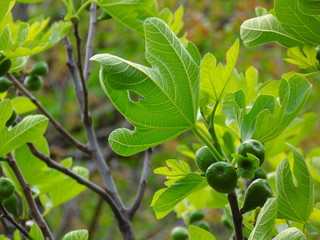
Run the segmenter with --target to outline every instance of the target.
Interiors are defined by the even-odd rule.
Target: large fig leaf
[[[195,46],[189,42],[188,46],[188,50],[183,47],[179,40],[169,28],[162,20],[155,18],[150,18],[145,21],[144,25],[146,45],[146,59],[151,64],[152,68],[133,63],[110,54],[98,54],[90,59],[101,63],[100,80],[103,88],[106,93],[115,106],[135,127],[134,131],[126,129],[118,129],[111,133],[109,137],[109,142],[113,150],[121,155],[128,156],[154,146],[158,145],[163,142],[173,139],[180,134],[194,127],[198,108],[199,90],[199,76],[200,56]],[[134,102],[130,97],[129,93],[134,93],[140,95],[142,99]]]
[[[320,21],[317,16],[313,16],[303,13],[300,8],[298,4],[299,0],[276,0],[274,8],[275,15],[278,20],[285,31],[286,31],[292,36],[294,36],[305,43],[308,43],[314,45],[320,45],[320,33],[319,31]]]
[[[284,46],[289,47],[303,45],[303,42],[294,36],[290,35],[289,33],[285,31],[278,20],[271,14],[265,14],[267,15],[260,16],[247,20],[241,25],[240,34],[245,46],[251,47],[263,44],[274,41]]]

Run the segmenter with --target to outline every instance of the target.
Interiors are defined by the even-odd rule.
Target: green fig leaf
[[[294,157],[293,166],[291,169],[288,159],[284,159],[279,165],[276,172],[276,184],[278,195],[277,194],[278,204],[278,218],[296,221],[301,223],[305,223],[309,218],[310,213],[312,212],[314,203],[313,188],[313,180],[309,172],[307,165],[302,156],[294,147],[290,145],[291,150]]]
[[[287,239],[294,240],[307,240],[306,236],[298,229],[294,227],[289,227],[291,228],[286,229],[277,235],[273,240],[289,240]]]
[[[216,238],[209,232],[201,228],[197,227],[193,225],[189,225],[188,229],[189,233],[189,239],[192,240],[200,240],[198,239],[205,240],[216,240]]]
[[[66,234],[62,239],[63,240],[88,240],[89,234],[88,236],[88,231],[86,230],[74,230],[76,231],[72,231]]]
[[[267,200],[267,201],[264,205],[258,216],[257,221],[254,228],[249,237],[249,240],[269,240],[270,238],[271,233],[274,226],[277,215],[278,208],[277,199],[275,198],[271,198]]]
[[[90,59],[101,63],[100,75],[100,79],[103,89],[115,106],[126,118],[131,123],[136,127],[133,131],[124,128],[113,131],[109,137],[109,141],[110,145],[115,152],[124,156],[128,156],[173,139],[179,135],[195,126],[198,107],[199,89],[199,54],[195,46],[190,43],[188,45],[188,50],[183,47],[179,40],[162,20],[155,18],[149,18],[144,23],[146,46],[146,57],[152,68],[146,67],[120,58],[109,54],[98,54]],[[130,91],[140,95],[141,99],[134,101],[129,96]]]

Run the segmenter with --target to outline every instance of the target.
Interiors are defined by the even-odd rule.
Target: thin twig
[[[23,235],[29,239],[33,240],[33,239],[29,234],[25,228],[21,225],[13,218],[10,215],[6,210],[2,204],[1,202],[0,204],[0,209],[2,213],[4,218],[5,218],[15,226]]]
[[[26,181],[22,174],[16,161],[14,157],[10,152],[9,154],[7,154],[8,159],[8,163],[17,179],[22,189],[28,205],[29,207],[29,212],[31,216],[35,221],[41,230],[45,239],[52,240],[54,239],[52,234],[47,224],[43,218],[36,204],[31,191],[30,186]]]
[[[152,148],[150,148],[145,151],[145,155],[144,162],[138,189],[135,200],[129,210],[129,215],[131,219],[141,204],[142,199],[147,185],[147,180],[149,176],[151,165],[151,160],[152,152],[153,152]]]
[[[90,21],[87,39],[86,46],[86,52],[84,62],[84,76],[85,82],[88,82],[89,77],[91,69],[90,68],[90,62],[89,60],[92,55],[93,46],[93,42],[96,30],[97,22],[97,15],[96,13],[97,7],[95,3],[91,3],[90,10]]]
[[[77,24],[74,24],[74,35],[76,39],[77,60],[77,65],[80,77],[80,79],[82,90],[83,97],[82,98],[83,102],[82,111],[84,123],[89,124],[91,123],[91,117],[89,116],[88,101],[88,93],[85,79],[84,78],[84,74],[82,65],[81,48],[81,43],[82,41],[80,37]]]
[[[97,205],[96,205],[94,213],[91,219],[91,221],[88,230],[89,240],[93,240],[94,239],[93,236],[96,229],[98,225],[99,217],[102,211],[102,207],[104,202],[103,198],[99,198]]]
[[[114,213],[119,222],[123,221],[123,218],[120,211],[114,202],[105,190],[100,187],[94,183],[86,179],[69,169],[58,163],[52,159],[48,156],[38,150],[33,144],[29,143],[27,144],[32,154],[47,164],[48,167],[53,168],[61,172],[77,181],[80,184],[84,185],[96,193],[104,199],[110,206],[110,207]]]
[[[244,240],[243,231],[243,226],[242,222],[243,218],[240,212],[237,199],[237,196],[234,191],[233,193],[228,193],[228,198],[232,213],[233,220],[235,232],[236,240]]]
[[[99,172],[103,180],[104,185],[106,189],[110,195],[117,205],[119,207],[124,210],[126,209],[121,198],[120,197],[115,184],[109,167],[105,161],[100,149],[96,138],[96,134],[91,121],[89,122],[84,122],[84,128],[87,136],[88,142],[88,146],[90,150],[90,155],[96,163],[98,167]],[[65,38],[66,47],[67,51],[68,59],[68,66],[75,86],[76,94],[77,99],[80,105],[84,103],[81,85],[76,73],[76,69],[75,62],[73,56],[73,49],[69,39]]]
[[[46,116],[53,125],[58,132],[64,137],[73,145],[85,153],[89,154],[89,150],[87,146],[77,140],[72,136],[71,136],[69,132],[62,127],[60,123],[53,118],[53,117],[42,105],[24,86],[24,85],[20,83],[18,79],[15,78],[12,74],[8,74],[9,77],[15,86],[20,92],[26,96],[36,105],[40,112]]]

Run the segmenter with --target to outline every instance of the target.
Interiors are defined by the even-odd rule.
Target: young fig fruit
[[[214,189],[218,192],[223,193],[228,193],[232,192],[235,188],[237,183],[237,174],[235,170],[231,164],[224,162],[220,161],[210,165],[206,172],[206,176],[208,184]]]
[[[12,86],[12,82],[5,77],[0,77],[0,93],[2,93],[8,91],[11,86]]]
[[[252,182],[249,186],[245,194],[244,201],[241,211],[243,213],[256,209],[258,207],[263,207],[264,203],[266,202],[268,198],[271,198],[273,193],[271,188],[267,180],[263,179],[260,178]]]
[[[198,221],[202,220],[205,216],[205,215],[201,210],[197,209],[193,211],[192,211],[190,215],[189,222],[191,224]]]
[[[15,186],[13,182],[8,178],[1,177],[0,180],[0,202],[3,202],[3,200],[8,198],[13,194],[15,190]]]
[[[37,75],[29,75],[25,78],[24,83],[24,85],[27,89],[31,91],[35,91],[39,90],[42,86],[43,85],[43,81],[41,77]]]
[[[171,238],[174,240],[184,240],[188,239],[189,234],[187,229],[185,227],[179,226],[177,226],[173,228],[171,232]]]
[[[267,179],[267,173],[264,169],[260,168],[257,168],[254,173],[254,178],[251,180],[253,181],[260,178],[263,179]]]
[[[11,196],[3,200],[3,205],[8,212],[12,214],[16,217],[20,216],[19,215],[19,201],[17,196],[15,195],[17,194],[12,194]]]
[[[238,154],[243,155],[241,156],[247,157],[247,153],[251,153],[252,154],[258,158],[260,162],[259,166],[261,166],[265,159],[265,154],[266,154],[264,146],[261,142],[258,141],[253,139],[249,139],[240,144],[240,145],[238,148]]]
[[[11,67],[12,63],[11,59],[2,60],[5,58],[2,54],[0,57],[0,77],[1,77],[9,71]]]
[[[201,171],[205,173],[210,165],[216,162],[217,162],[217,160],[213,154],[207,146],[203,146],[196,151],[195,158],[195,162],[197,166]]]
[[[45,62],[37,62],[33,67],[30,72],[30,75],[33,75],[44,76],[48,74],[49,70],[48,64]]]

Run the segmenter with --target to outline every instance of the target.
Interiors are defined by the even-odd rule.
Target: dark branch
[[[29,212],[31,216],[35,221],[41,230],[41,231],[46,239],[52,240],[54,239],[52,234],[47,224],[43,218],[37,206],[33,197],[32,192],[29,185],[26,181],[21,172],[18,165],[17,165],[16,161],[11,153],[10,153],[8,154],[7,155],[8,159],[8,163],[17,179],[22,189],[28,205],[29,207]]]
[[[24,236],[31,240],[33,240],[33,238],[29,236],[29,234],[25,228],[21,225],[13,218],[10,215],[6,210],[2,204],[1,202],[0,205],[0,209],[2,213],[4,218],[5,218],[15,226]]]
[[[237,195],[234,193],[229,193],[228,196],[229,203],[231,208],[233,219],[235,231],[236,240],[244,240],[243,231],[243,226],[242,222],[243,218],[240,212],[237,199]]]

